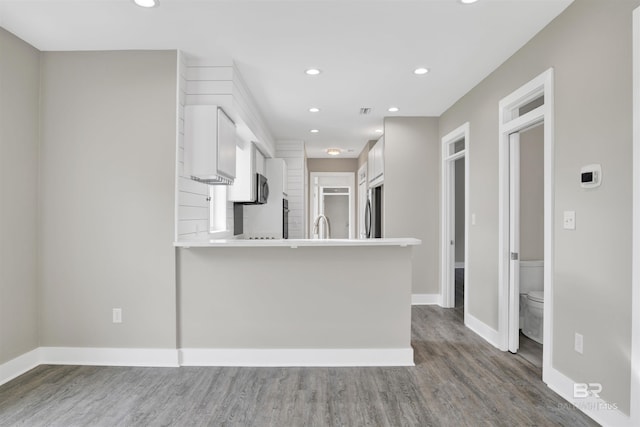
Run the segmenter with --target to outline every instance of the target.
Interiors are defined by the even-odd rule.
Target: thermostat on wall
[[[581,172],[581,186],[584,188],[593,188],[597,187],[601,185],[602,177],[601,164],[593,164],[582,167]]]

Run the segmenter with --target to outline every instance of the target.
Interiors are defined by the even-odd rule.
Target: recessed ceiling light
[[[141,7],[147,8],[151,8],[156,7],[159,5],[159,0],[133,0],[135,4]]]
[[[417,68],[414,70],[414,74],[419,75],[423,75],[428,73],[429,71],[429,69],[427,68]]]
[[[310,133],[319,133],[319,130],[317,129],[312,129],[311,128]]]
[[[311,107],[310,109],[309,107],[309,112],[316,113],[320,111],[320,109],[316,107]]]
[[[326,150],[327,155],[336,156],[340,154],[341,154],[341,150],[338,148],[330,148]]]
[[[388,108],[388,111],[391,112],[398,112],[399,110],[399,108],[397,107],[392,107]]]
[[[461,0],[459,1],[463,4],[471,4],[476,2],[479,0]]]
[[[313,76],[318,75],[321,73],[321,70],[315,68],[312,68],[305,70],[305,74]]]
[[[377,129],[376,128],[375,133],[383,133],[383,130],[381,129]]]

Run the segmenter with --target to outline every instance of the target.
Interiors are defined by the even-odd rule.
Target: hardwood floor
[[[462,325],[462,310],[417,305],[412,312],[412,335],[416,366],[384,368],[205,368],[193,367],[171,368],[97,367],[79,366],[41,366],[0,387],[0,426],[190,426],[210,425],[251,426],[502,426],[538,425],[587,426],[597,424],[575,409],[541,382],[541,370],[518,356],[498,351]]]

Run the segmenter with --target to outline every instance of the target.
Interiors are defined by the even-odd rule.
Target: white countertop
[[[402,247],[418,245],[422,244],[421,240],[413,238],[377,238],[375,239],[216,239],[196,241],[179,241],[174,243],[175,247],[187,248],[206,247],[288,247],[292,248],[303,247],[320,247],[355,246],[359,247],[370,246],[398,246]]]

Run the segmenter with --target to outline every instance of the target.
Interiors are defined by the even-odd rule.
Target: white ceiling
[[[327,157],[323,150],[331,146],[352,151],[344,157],[357,157],[366,141],[380,136],[373,131],[381,127],[385,116],[438,116],[515,52],[568,6],[573,0],[483,0],[471,5],[463,5],[457,0],[253,0],[161,0],[160,8],[146,9],[135,6],[131,0],[0,0],[0,25],[43,51],[66,50],[181,49],[194,58],[234,60],[276,140],[305,140],[309,157]],[[322,74],[316,77],[305,76],[304,70],[311,67],[321,68]],[[413,75],[413,68],[425,66],[432,71],[424,76]],[[374,110],[367,116],[359,115],[360,107],[369,107]],[[388,113],[389,106],[399,106],[400,112]],[[307,112],[312,105],[321,108],[319,113]],[[321,130],[316,135],[308,132],[315,128]]]

